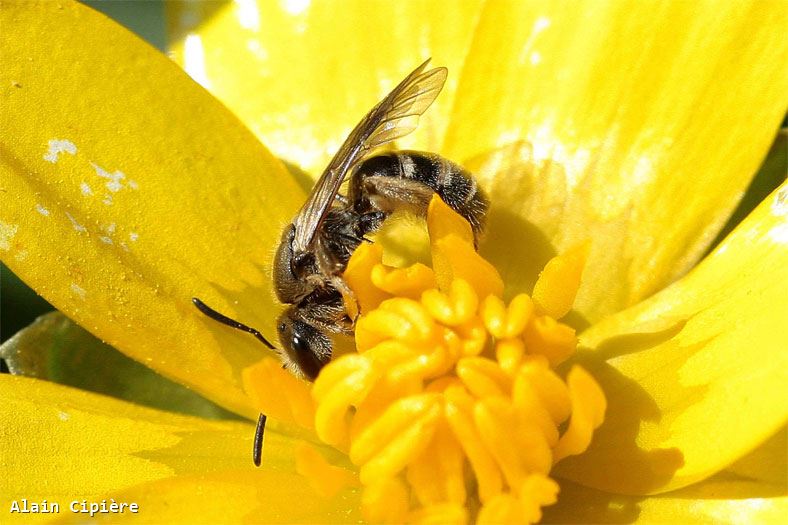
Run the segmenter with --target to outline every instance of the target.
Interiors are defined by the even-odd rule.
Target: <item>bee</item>
[[[415,129],[419,118],[439,95],[447,76],[447,68],[441,67],[427,70],[428,59],[407,76],[356,125],[324,171],[304,204],[289,225],[285,227],[274,259],[273,274],[274,289],[280,302],[290,306],[278,317],[277,328],[284,367],[309,380],[314,380],[322,367],[331,360],[332,344],[329,334],[353,335],[355,321],[347,312],[345,304],[354,297],[343,277],[349,258],[362,243],[370,241],[367,236],[376,232],[394,211],[405,210],[424,217],[430,200],[435,193],[469,222],[477,238],[482,232],[489,201],[472,176],[460,166],[433,153],[400,151],[368,156],[374,149],[404,136]],[[231,327],[251,333],[271,349],[276,349],[260,332],[213,310],[197,298],[193,298],[194,305],[206,315]],[[346,195],[339,194],[340,187],[349,175]]]

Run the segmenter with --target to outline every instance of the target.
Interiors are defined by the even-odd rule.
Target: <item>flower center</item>
[[[531,296],[520,294],[507,303],[503,299],[503,284],[496,270],[475,251],[470,226],[438,198],[433,199],[428,216],[433,269],[419,263],[406,268],[391,268],[382,264],[383,250],[378,245],[361,245],[355,252],[344,276],[355,295],[359,314],[355,329],[356,351],[337,358],[324,368],[311,388],[311,397],[302,389],[282,388],[288,392],[288,406],[280,407],[285,417],[314,429],[320,440],[348,453],[350,461],[358,467],[363,513],[370,522],[420,522],[467,523],[471,516],[481,523],[535,522],[541,519],[541,507],[556,503],[559,485],[548,476],[553,464],[588,447],[593,432],[602,423],[606,404],[604,395],[591,376],[576,364],[563,380],[552,368],[570,357],[576,348],[575,330],[557,320],[570,311],[581,278],[586,253],[584,246],[555,258],[544,269]],[[348,481],[347,471],[330,465],[310,447],[299,447],[297,469],[311,479],[320,492],[329,494]],[[245,373],[247,386],[262,383],[271,392],[271,377],[261,377],[262,364]],[[292,387],[298,380],[278,375],[274,384],[286,383]],[[269,403],[260,405],[276,418]],[[249,390],[261,398],[260,387]],[[265,365],[266,374],[271,375],[272,367]]]

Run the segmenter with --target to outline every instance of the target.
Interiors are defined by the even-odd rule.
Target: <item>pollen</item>
[[[606,406],[605,395],[590,374],[577,365],[565,366],[565,378],[554,368],[572,357],[578,344],[574,329],[558,320],[569,312],[580,284],[588,246],[582,245],[550,260],[540,276],[531,295],[517,294],[508,301],[503,300],[504,283],[494,267],[477,253],[470,225],[436,197],[429,206],[428,220],[433,264],[396,268],[384,266],[381,246],[363,243],[352,256],[344,276],[355,296],[353,309],[359,314],[355,328],[356,351],[340,356],[324,367],[311,387],[280,377],[281,368],[259,364],[245,373],[245,384],[281,384],[280,395],[264,400],[288,421],[313,429],[321,441],[343,451],[358,470],[363,515],[368,521],[384,523],[536,523],[542,518],[542,508],[556,503],[560,485],[549,476],[554,463],[585,451],[603,420]],[[299,471],[312,478],[322,493],[333,493],[347,475],[326,464],[319,454],[299,450]],[[305,425],[304,414],[314,419]]]

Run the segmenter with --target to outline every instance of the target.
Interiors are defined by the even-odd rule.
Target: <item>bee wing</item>
[[[311,246],[327,212],[332,205],[336,195],[346,175],[370,150],[408,134],[417,127],[419,117],[433,102],[441,90],[447,77],[447,68],[441,67],[425,71],[429,58],[411,73],[384,98],[356,125],[317,182],[306,202],[297,215],[293,223],[295,230],[292,246],[295,253],[307,251]]]

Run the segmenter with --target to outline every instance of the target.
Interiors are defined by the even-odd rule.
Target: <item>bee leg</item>
[[[356,246],[367,240],[362,237],[356,235],[342,234],[337,234],[337,237],[344,240],[350,244]]]
[[[428,186],[418,181],[384,176],[373,175],[367,177],[364,181],[364,189],[367,194],[371,209],[376,210],[385,217],[394,211],[404,209],[419,216],[425,216],[430,201],[435,192]],[[361,216],[370,215],[376,212],[369,212]]]
[[[345,323],[339,319],[337,323],[343,333],[351,334],[356,321],[360,314],[360,306],[354,292],[343,279],[336,277],[332,279],[331,283],[341,295],[349,323]]]
[[[387,217],[386,213],[379,210],[372,211],[360,214],[357,224],[357,229],[362,239],[371,242],[367,239],[363,235],[376,232]]]

